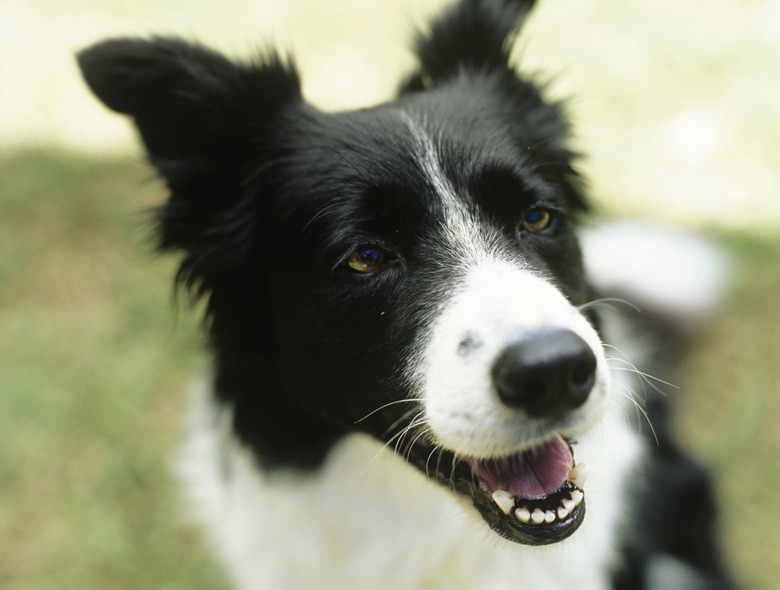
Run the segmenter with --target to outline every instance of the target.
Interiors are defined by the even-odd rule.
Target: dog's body
[[[711,536],[712,510],[708,479],[678,452],[666,431],[662,398],[647,391],[627,359],[663,377],[662,359],[649,353],[653,331],[621,313],[603,314],[596,303],[598,276],[587,280],[574,225],[586,205],[560,106],[543,101],[538,88],[508,67],[509,42],[532,3],[524,0],[463,0],[439,19],[419,43],[420,69],[407,80],[396,102],[356,112],[324,114],[303,102],[294,68],[273,55],[254,65],[235,64],[204,48],[169,39],[109,41],[80,54],[87,83],[113,109],[133,116],[153,163],[168,183],[172,197],[158,212],[160,248],[185,251],[178,279],[208,299],[208,328],[215,357],[214,378],[196,400],[181,469],[218,551],[241,588],[562,588],[727,588]],[[628,290],[641,300],[641,288],[611,285],[610,298]]]

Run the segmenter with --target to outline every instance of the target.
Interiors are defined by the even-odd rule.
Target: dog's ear
[[[523,129],[522,138],[529,157],[535,159],[542,174],[549,177],[550,183],[561,189],[574,214],[587,209],[583,183],[573,164],[578,155],[567,147],[570,129],[561,103],[544,99],[539,85],[519,74],[510,61],[512,46],[534,4],[534,0],[459,0],[432,23],[429,33],[420,33],[417,40],[418,69],[400,87],[401,94],[424,91],[435,88],[464,75],[501,82],[504,94],[501,99],[517,108],[517,120]]]
[[[300,87],[297,74],[291,65],[282,63],[276,54],[267,57],[263,63],[237,64],[219,54],[201,46],[170,38],[156,38],[149,41],[134,39],[108,40],[78,53],[78,61],[86,82],[97,96],[112,110],[133,116],[153,163],[192,158],[206,158],[228,159],[231,155],[225,152],[239,148],[248,141],[287,104],[300,99]]]
[[[412,75],[402,90],[413,91],[436,85],[464,71],[477,71],[506,70],[509,66],[509,56],[514,39],[534,4],[534,0],[462,0],[446,10],[431,26],[429,33],[419,33],[416,47],[420,65],[419,71]]]
[[[246,239],[256,221],[257,195],[247,193],[248,165],[262,163],[265,156],[273,151],[268,138],[283,110],[301,101],[299,79],[292,65],[273,55],[255,63],[239,64],[201,46],[166,37],[148,40],[130,39],[109,40],[82,51],[77,58],[87,84],[109,108],[132,117],[151,160],[170,188],[170,200],[158,211],[159,249],[186,251],[178,279],[208,291],[211,275],[231,270],[239,262],[251,240]]]

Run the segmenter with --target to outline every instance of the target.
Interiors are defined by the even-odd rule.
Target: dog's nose
[[[572,331],[561,329],[536,332],[506,347],[499,356],[492,367],[492,380],[503,404],[521,409],[533,417],[555,417],[584,404],[595,382],[596,358],[590,346]]]

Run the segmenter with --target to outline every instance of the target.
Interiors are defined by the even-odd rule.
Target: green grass
[[[53,152],[28,152],[0,157],[0,537],[0,588],[8,590],[160,588],[169,589],[226,589],[225,580],[196,531],[186,523],[168,463],[177,443],[188,381],[201,370],[201,342],[192,313],[172,313],[170,284],[175,261],[152,256],[140,211],[162,200],[162,189],[142,163],[89,159]],[[780,432],[773,424],[780,414],[778,340],[780,316],[776,311],[780,280],[780,240],[727,232],[720,236],[733,253],[738,277],[726,304],[689,359],[680,383],[678,429],[688,445],[714,469],[723,505],[723,537],[748,588],[770,590],[780,578],[780,566],[775,553],[780,544],[780,515],[773,491],[780,488]]]
[[[52,153],[23,153],[0,160],[0,225],[0,549],[0,587],[5,589],[118,588],[224,588],[221,575],[206,554],[195,531],[184,524],[168,463],[179,436],[178,428],[188,379],[197,372],[199,349],[196,327],[184,312],[176,317],[171,313],[170,279],[173,261],[155,259],[143,243],[143,217],[136,212],[161,199],[161,189],[143,165],[85,160]]]
[[[780,545],[780,511],[776,499],[780,483],[780,431],[777,427],[780,405],[777,387],[780,382],[780,316],[777,308],[780,289],[780,240],[732,233],[721,236],[734,256],[735,283],[718,316],[688,360],[681,381],[680,406],[678,429],[682,438],[710,465],[719,482],[722,522],[726,544],[748,588],[765,589],[776,588],[780,573],[777,550]]]

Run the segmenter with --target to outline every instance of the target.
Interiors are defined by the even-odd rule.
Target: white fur
[[[438,228],[441,234],[440,247],[446,249],[447,253],[442,256],[442,260],[459,260],[466,264],[501,255],[500,238],[494,229],[478,222],[469,212],[457,195],[455,190],[443,171],[440,162],[437,148],[432,137],[425,128],[424,121],[419,122],[410,114],[404,111],[399,111],[400,118],[408,127],[415,141],[417,161],[421,164],[444,209],[446,217]]]
[[[495,393],[491,377],[491,367],[504,348],[533,333],[553,329],[565,329],[574,332],[591,347],[598,361],[594,388],[583,406],[571,412],[556,430],[566,436],[575,437],[598,419],[608,397],[609,373],[599,337],[591,326],[554,286],[530,271],[501,260],[487,260],[470,268],[435,324],[425,360],[419,369],[428,428],[437,442],[458,453],[479,457],[505,456],[550,438],[550,425],[505,407]],[[473,349],[465,353],[459,352],[459,345],[465,338],[473,340]]]
[[[605,590],[609,587],[608,568],[615,558],[614,543],[628,473],[641,455],[641,442],[629,429],[615,405],[597,428],[581,437],[577,448],[593,465],[587,485],[587,516],[580,530],[564,542],[546,547],[530,547],[506,542],[488,529],[474,508],[424,476],[377,442],[361,435],[350,436],[335,448],[320,471],[307,476],[291,472],[264,474],[231,432],[229,410],[213,402],[203,387],[195,395],[188,439],[178,466],[200,521],[238,588],[246,590],[282,589],[460,590],[515,588],[550,590],[571,587],[581,590]]]

